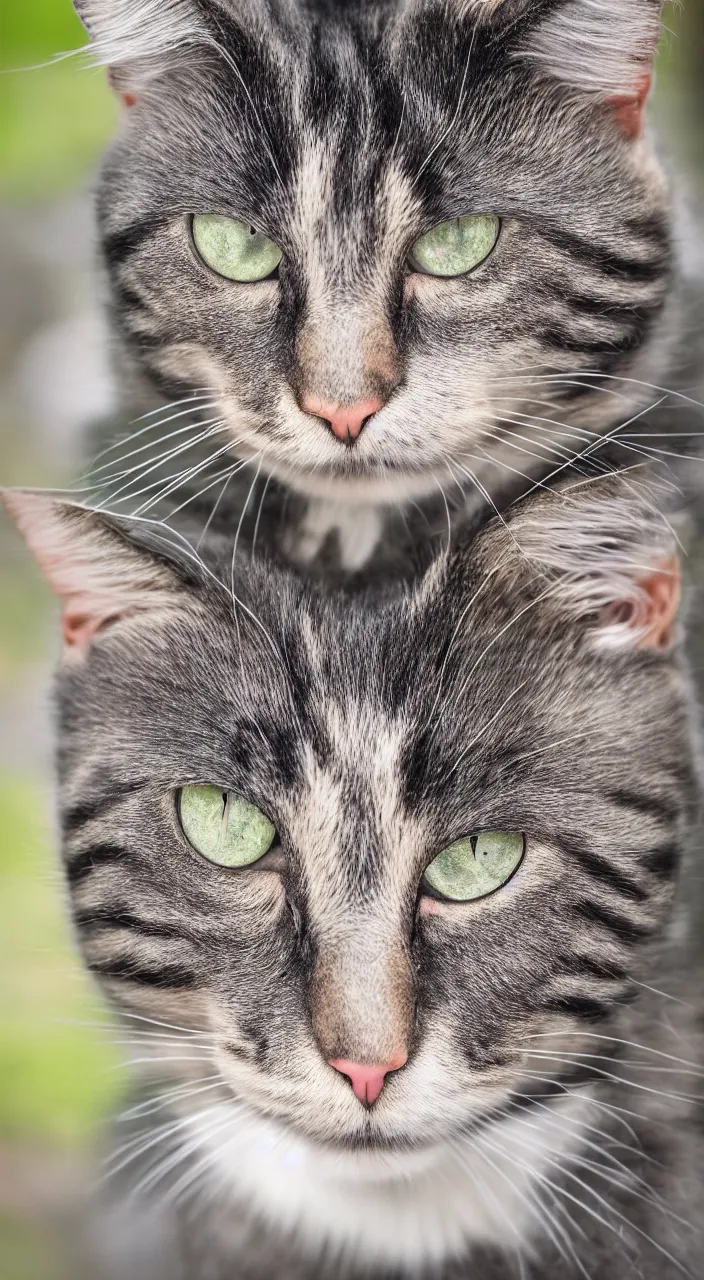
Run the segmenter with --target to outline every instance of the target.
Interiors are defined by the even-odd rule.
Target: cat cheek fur
[[[604,433],[645,403],[639,377],[666,385],[668,353],[676,322],[667,192],[647,139],[632,145],[617,118],[635,110],[631,133],[640,128],[640,99],[657,38],[659,6],[649,0],[569,0],[549,6],[452,4],[440,10],[421,2],[355,24],[340,6],[322,17],[310,8],[291,25],[283,12],[217,5],[217,19],[187,0],[167,5],[87,2],[79,7],[94,39],[96,58],[112,66],[123,89],[140,97],[105,165],[99,201],[101,236],[123,360],[158,393],[176,400],[194,387],[210,389],[232,448],[309,493],[378,501],[449,489],[478,473],[493,494],[500,479],[546,466],[545,449],[575,450],[575,429]],[[201,210],[248,218],[279,243],[284,253],[278,280],[247,287],[209,277],[187,247],[186,218]],[[410,282],[406,258],[415,239],[438,221],[472,212],[496,213],[504,219],[499,243],[489,259],[464,279]],[[307,405],[351,406],[379,402],[383,405],[348,448]],[[618,386],[624,400],[603,394],[603,379],[621,374],[635,380]],[[530,370],[549,370],[537,384]],[[324,53],[316,34],[325,23]]]
[[[368,1261],[402,1267],[439,1261],[485,1241],[504,1248],[508,1212],[518,1246],[539,1235],[530,1192],[600,1122],[589,1099],[611,1064],[612,1037],[629,1039],[630,1004],[659,954],[694,796],[687,687],[676,648],[641,648],[643,614],[604,620],[605,606],[636,600],[662,605],[659,589],[651,596],[649,567],[666,565],[675,545],[668,525],[629,483],[610,477],[521,503],[450,557],[440,555],[413,590],[349,611],[349,601],[258,562],[232,567],[231,540],[207,540],[197,559],[157,530],[29,494],[11,500],[40,561],[46,544],[59,550],[61,591],[77,579],[119,599],[137,572],[145,600],[139,626],[116,624],[90,646],[86,662],[63,665],[58,684],[63,850],[75,922],[88,966],[122,1014],[193,1028],[214,1074],[211,1127],[196,1107],[186,1124],[206,1184],[281,1229],[295,1230],[313,1253],[329,1245]],[[286,870],[229,873],[193,853],[179,832],[173,791],[180,783],[216,779],[255,802],[278,826]],[[443,904],[431,915],[414,911],[425,865],[440,845],[479,828],[526,831],[526,861],[507,888],[478,903]],[[376,1106],[366,1110],[327,1057],[383,1058],[405,1046],[409,1063],[390,1074]],[[187,1029],[166,1050],[160,1038],[153,1052],[159,1077],[188,1089],[204,1066],[201,1057],[189,1068]],[[482,1143],[503,1172],[526,1171],[518,1195],[484,1168]],[[599,642],[614,624],[620,629],[608,647]],[[165,573],[170,605],[160,607]]]

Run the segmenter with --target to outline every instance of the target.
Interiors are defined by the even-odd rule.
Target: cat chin
[[[279,1231],[294,1233],[311,1255],[331,1248],[364,1263],[394,1266],[410,1273],[464,1254],[475,1243],[492,1244],[514,1252],[527,1249],[540,1226],[538,1190],[542,1176],[579,1146],[581,1126],[591,1120],[591,1100],[586,1093],[557,1099],[548,1113],[532,1116],[529,1126],[523,1117],[501,1118],[488,1127],[485,1150],[481,1140],[456,1138],[413,1151],[342,1151],[320,1146],[255,1113],[235,1115],[223,1105],[222,1122],[214,1137],[212,1119],[204,1127],[203,1147],[207,1149],[208,1176],[217,1197],[247,1205]]]
[[[394,1184],[430,1172],[443,1160],[447,1145],[447,1138],[410,1143],[408,1139],[380,1136],[379,1140],[353,1135],[326,1138],[305,1132],[303,1128],[246,1104],[239,1097],[234,1112],[226,1101],[219,1106],[220,1122],[209,1126],[204,1145],[214,1147],[217,1167],[231,1182],[238,1183],[241,1162],[245,1161],[250,1172],[258,1166],[271,1166],[285,1176],[298,1170],[304,1176],[323,1177],[341,1185]]]
[[[380,464],[369,463],[368,467],[353,474],[341,468],[337,470],[329,469],[306,470],[277,460],[273,455],[267,453],[266,462],[268,471],[276,478],[305,496],[348,504],[352,507],[363,504],[393,505],[437,494],[439,488],[449,488],[447,467],[440,466],[436,474],[431,465],[425,470],[413,471],[385,468]]]

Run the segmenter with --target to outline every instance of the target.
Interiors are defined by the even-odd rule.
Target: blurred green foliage
[[[36,780],[7,776],[0,781],[0,971],[4,977],[0,989],[0,1025],[2,1029],[2,1051],[0,1055],[0,1140],[29,1138],[40,1143],[74,1141],[87,1136],[113,1099],[119,1080],[111,1069],[115,1058],[102,1037],[84,1023],[106,1018],[75,963],[63,919],[59,875],[55,873],[47,817],[51,805],[45,789]]]
[[[0,619],[0,688],[9,687],[28,664],[37,661],[45,651],[45,622],[48,616],[48,592],[36,572],[27,572],[28,567],[24,558],[22,564],[6,563],[4,555],[0,560],[3,571],[2,598],[2,615]],[[3,857],[0,852],[0,867]]]
[[[5,1280],[56,1280],[56,1273],[51,1263],[48,1243],[39,1237],[36,1230],[28,1231],[26,1226],[9,1217],[0,1215],[0,1242],[4,1269],[3,1274]]]
[[[0,51],[0,192],[5,198],[22,201],[36,200],[77,186],[98,157],[115,124],[116,108],[102,70],[90,69],[81,54],[55,61],[57,54],[85,47],[87,37],[68,0],[8,0],[2,7]]]
[[[84,1024],[108,1019],[75,956],[65,918],[54,835],[51,829],[52,787],[49,779],[23,771],[0,774],[0,1143],[40,1149],[74,1147],[91,1134],[98,1120],[108,1112],[121,1082],[115,1070],[115,1055],[105,1042],[107,1036]],[[20,697],[21,714],[31,714],[32,699],[25,705],[24,691],[46,681],[47,627],[52,611],[50,593],[14,533],[9,535],[0,560],[2,571],[2,605],[0,609],[0,698]],[[5,1246],[0,1228],[0,1252]]]
[[[75,955],[65,917],[52,822],[52,785],[39,769],[20,765],[0,776],[0,1212],[0,1274],[13,1280],[34,1280],[55,1273],[46,1261],[31,1198],[15,1187],[14,1169],[43,1167],[45,1158],[63,1160],[66,1151],[78,1151],[111,1108],[122,1083],[106,1034],[86,1023],[109,1020]],[[102,70],[89,69],[82,54],[57,60],[55,55],[84,46],[87,39],[69,0],[0,0],[0,195],[14,226],[27,207],[50,204],[85,184],[115,125],[116,109]],[[0,542],[0,727],[3,758],[13,761],[12,714],[32,715],[37,685],[46,683],[48,625],[52,612],[50,594],[16,536],[3,524]],[[2,399],[0,462],[3,482],[13,479],[33,441],[9,400]],[[25,329],[0,347],[0,374],[12,376],[11,352],[21,349]],[[35,482],[52,483],[43,458],[33,459]],[[24,322],[10,314],[10,329]]]
[[[85,32],[75,13],[71,0],[14,0],[3,7],[2,22],[2,41],[6,64],[10,66],[52,57],[59,51],[74,49],[86,43]]]

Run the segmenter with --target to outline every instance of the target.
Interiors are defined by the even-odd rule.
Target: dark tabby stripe
[[[602,299],[581,295],[573,295],[566,300],[575,313],[576,317],[583,316],[597,319],[612,326],[619,326],[621,335],[604,336],[600,339],[592,339],[569,335],[563,327],[553,326],[546,330],[547,340],[554,344],[559,337],[558,346],[598,355],[603,354],[624,353],[642,344],[663,304],[660,298],[655,298],[651,304],[636,307],[625,304],[609,304]]]
[[[591,925],[600,925],[618,937],[620,941],[626,945],[635,945],[651,935],[654,926],[635,921],[613,910],[605,904],[586,899],[582,899],[572,905],[572,913]]]
[[[618,788],[607,792],[607,799],[620,806],[631,809],[640,814],[652,817],[664,823],[671,825],[675,820],[679,810],[672,804],[650,793],[634,792],[626,789]]]
[[[541,332],[541,340],[547,345],[555,349],[595,357],[617,358],[639,346],[644,338],[647,327],[644,323],[642,326],[634,326],[620,337],[605,337],[601,339],[588,339],[570,334],[563,328],[553,324]]]
[[[586,849],[575,840],[568,840],[564,842],[568,852],[584,872],[594,879],[608,886],[623,896],[637,902],[645,901],[649,895],[648,890],[640,886],[636,880],[620,871],[613,863]]]
[[[88,962],[87,967],[93,974],[119,981],[124,981],[155,988],[192,989],[196,986],[196,977],[192,970],[181,964],[172,963],[153,968],[140,965],[133,959],[114,958],[110,960]]]
[[[590,996],[574,994],[549,996],[545,1003],[544,1008],[548,1011],[568,1015],[580,1020],[590,1022],[600,1021],[606,1018],[612,1010],[612,1005]]]
[[[108,843],[100,843],[90,847],[69,860],[66,867],[66,872],[69,884],[72,887],[81,882],[99,866],[115,862],[127,856],[127,850],[114,844]]]
[[[145,784],[141,782],[133,782],[120,784],[116,783],[111,784],[109,789],[90,799],[83,800],[64,810],[61,816],[61,826],[65,835],[70,836],[76,833],[89,822],[95,819],[104,817],[125,798],[143,789]]]
[[[637,324],[644,325],[652,316],[656,303],[651,306],[636,305],[625,299],[617,301],[598,296],[579,293],[565,293],[564,302],[576,313],[598,318],[633,328]]]
[[[531,1083],[531,1093],[513,1093],[514,1111],[533,1109],[551,1098],[558,1098],[572,1094],[578,1086],[592,1084],[604,1077],[596,1068],[594,1064],[576,1058],[573,1063],[552,1063],[546,1058],[542,1060],[550,1070],[554,1072],[554,1078],[549,1080],[537,1080]],[[560,1057],[559,1045],[556,1041],[555,1048],[556,1059]],[[498,1114],[504,1114],[505,1106],[497,1109]],[[525,1069],[529,1074],[531,1069],[530,1060]],[[532,1067],[535,1069],[535,1059]],[[545,1070],[544,1066],[538,1070]]]
[[[153,217],[134,223],[118,232],[109,233],[104,236],[102,243],[102,248],[108,266],[115,267],[122,263],[165,225],[165,219]]]
[[[669,247],[670,239],[669,221],[662,211],[626,219],[625,224],[626,228],[632,235],[649,240],[664,249]]]
[[[654,875],[659,879],[666,880],[674,878],[681,858],[681,851],[675,843],[669,843],[652,850],[642,857],[642,864]]]
[[[626,970],[620,965],[610,961],[606,962],[599,960],[596,955],[586,955],[578,953],[571,955],[563,955],[559,957],[560,972],[566,975],[575,976],[590,976],[598,980],[620,982],[625,980],[628,976]]]
[[[506,1117],[545,1108],[546,1103],[552,1100],[574,1095],[576,1090],[582,1085],[588,1085],[603,1080],[603,1074],[587,1064],[575,1062],[574,1068],[562,1066],[555,1070],[555,1078],[550,1080],[540,1079],[531,1080],[531,1093],[522,1093],[517,1090],[509,1094],[505,1102],[475,1120],[463,1128],[462,1133],[466,1137],[490,1128]],[[531,1068],[527,1066],[526,1070],[529,1075]]]
[[[619,276],[640,283],[646,283],[658,280],[669,269],[669,255],[663,252],[656,258],[645,259],[625,257],[613,251],[563,229],[541,227],[542,237],[555,247],[569,254],[580,262],[593,268],[608,276]]]
[[[144,920],[134,915],[129,909],[122,905],[105,906],[75,911],[74,918],[76,926],[84,932],[92,934],[112,929],[125,929],[143,936],[168,939],[183,939],[183,930],[161,922]]]
[[[132,288],[121,282],[113,281],[113,293],[116,302],[126,309],[141,313],[145,312],[149,313],[153,309],[151,303],[141,296]]]

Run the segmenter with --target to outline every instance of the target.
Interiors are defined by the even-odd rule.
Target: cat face
[[[641,391],[635,382],[609,383],[617,374],[652,378],[661,314],[671,282],[667,202],[661,177],[639,131],[660,12],[656,2],[569,0],[556,5],[497,4],[308,7],[188,3],[141,6],[139,23],[118,5],[86,0],[78,6],[118,87],[132,104],[104,169],[99,201],[102,245],[110,281],[113,315],[128,360],[171,400],[202,392],[215,449],[231,448],[303,489],[368,500],[402,498],[483,477],[550,470],[634,413]]]
[[[441,555],[413,589],[391,601],[318,593],[295,577],[255,565],[232,567],[224,548],[210,547],[206,564],[148,530],[37,496],[8,499],[64,603],[66,650],[58,685],[63,850],[75,921],[86,961],[120,1011],[184,1027],[184,1045],[151,1044],[156,1074],[190,1079],[188,1026],[198,1031],[228,1115],[265,1116],[276,1129],[354,1162],[359,1152],[411,1161],[490,1124],[508,1108],[530,1108],[590,1074],[577,1052],[595,1053],[581,1033],[607,1033],[645,968],[649,944],[663,929],[694,794],[686,683],[671,645],[677,592],[668,528],[645,507],[603,485],[581,486],[522,505],[451,560]]]

